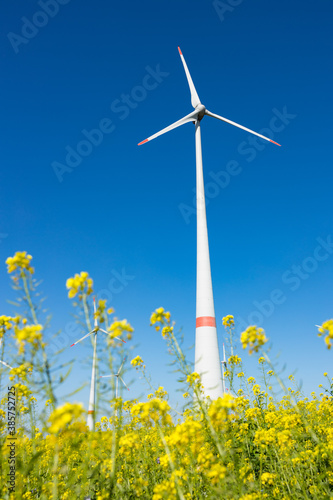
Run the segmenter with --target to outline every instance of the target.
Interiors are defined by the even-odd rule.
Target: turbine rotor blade
[[[98,324],[97,323],[96,308],[96,304],[95,297],[93,298],[94,310],[94,325],[97,329]]]
[[[80,339],[71,345],[70,347],[74,346],[85,339],[86,338],[92,334],[95,333],[95,329],[91,331],[91,332],[84,336]]]
[[[100,378],[109,378],[115,375],[113,375],[112,373],[112,375],[100,376]]]
[[[0,359],[0,363],[7,367],[7,368],[12,369],[14,368],[12,367],[5,362],[1,360]]]
[[[124,385],[128,390],[130,390],[126,384],[125,383],[123,379],[119,376],[120,379]]]
[[[248,128],[234,122],[223,117],[210,112],[206,108],[205,113],[206,115],[210,116],[225,122],[242,129],[261,138],[266,140],[279,146],[281,146],[281,145],[274,141]]]
[[[112,337],[113,339],[117,339],[124,343],[125,343],[127,342],[119,337]]]
[[[181,51],[180,47],[178,47],[179,52],[184,68],[189,86],[191,95],[191,102],[193,107],[195,108],[201,103],[194,85],[189,71],[183,55]]]
[[[120,373],[125,362],[127,358],[127,356],[125,356],[121,365],[117,373],[118,376],[119,374]]]
[[[101,331],[106,334],[106,335],[111,336],[111,332],[108,332],[100,328],[99,327],[99,331]],[[118,337],[112,337],[112,339],[117,339],[123,342],[124,343],[126,343],[126,341]]]
[[[192,121],[196,121],[198,115],[198,111],[194,111],[172,124],[146,139],[137,145],[141,145],[156,138],[157,137],[167,132],[184,124]]]

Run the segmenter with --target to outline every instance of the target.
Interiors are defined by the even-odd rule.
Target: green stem
[[[288,395],[289,399],[290,402],[294,409],[299,415],[300,416],[304,426],[306,430],[308,430],[311,436],[317,444],[318,442],[319,444],[319,439],[311,427],[307,419],[304,414],[300,410],[297,404],[290,395],[285,385],[282,380],[276,372],[272,363],[266,352],[262,349],[261,350],[261,351],[267,362],[273,371],[276,378],[280,386],[286,395]]]
[[[53,460],[52,474],[54,479],[52,491],[52,498],[55,500],[59,499],[58,498],[58,476],[57,471],[59,459],[59,445],[57,441],[55,447],[54,462]]]
[[[38,323],[38,321],[34,306],[32,302],[26,276],[23,270],[22,272],[22,277],[24,289],[26,296],[26,298],[30,308],[33,320],[36,326]]]
[[[218,436],[215,430],[212,425],[206,409],[202,400],[201,394],[199,389],[195,385],[194,389],[196,400],[198,401],[200,409],[208,427],[216,447],[221,457],[224,455]],[[171,332],[171,338],[176,348],[178,354],[178,358],[181,364],[181,368],[182,368],[186,375],[190,375],[191,371],[186,362],[185,357],[175,337],[173,332]]]
[[[46,392],[49,399],[51,399],[53,408],[54,410],[57,401],[52,387],[52,383],[49,364],[43,343],[39,339],[38,343],[41,350],[47,379],[47,387]],[[37,325],[39,324],[33,303],[31,297],[27,281],[27,278],[24,272],[22,272],[22,277],[24,289],[26,295],[26,299],[29,305],[34,323]]]
[[[174,474],[174,478],[175,484],[179,497],[181,500],[185,500],[182,490],[177,477],[175,473],[175,466],[172,459],[171,453],[164,436],[163,432],[159,423],[157,421],[157,427],[159,431],[160,437],[168,457],[169,464],[171,469]]]
[[[86,293],[84,293],[82,299],[82,303],[85,316],[86,323],[88,327],[89,331],[93,330],[92,329],[92,328],[89,315],[89,311],[87,303],[87,297]]]

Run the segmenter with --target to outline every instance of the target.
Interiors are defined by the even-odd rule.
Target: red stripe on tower
[[[196,328],[201,327],[208,326],[212,327],[216,327],[216,322],[215,317],[205,316],[207,317],[200,317],[196,318]]]

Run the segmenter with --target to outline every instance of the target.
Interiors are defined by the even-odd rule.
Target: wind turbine
[[[97,359],[97,333],[100,331],[104,333],[109,336],[111,334],[99,327],[97,319],[95,298],[93,299],[94,307],[94,329],[90,332],[74,343],[70,347],[74,346],[88,337],[93,334],[94,335],[93,342],[94,351],[93,352],[93,362],[92,369],[91,382],[89,402],[88,410],[87,425],[90,431],[95,431],[95,414],[96,392],[96,381]],[[125,341],[118,337],[113,337],[125,343]]]
[[[152,140],[161,135],[188,122],[193,122],[195,126],[196,172],[197,231],[197,272],[196,295],[196,329],[195,352],[195,371],[201,375],[201,380],[204,387],[205,395],[215,399],[223,395],[220,361],[213,298],[207,227],[202,160],[201,135],[201,120],[206,115],[220,120],[242,129],[270,142],[279,145],[270,139],[256,132],[223,117],[208,111],[202,103],[199,98],[181,50],[178,46],[179,52],[185,71],[191,94],[191,101],[194,111],[167,127],[139,143],[140,145]]]
[[[116,400],[118,397],[118,383],[119,379],[120,379],[125,387],[129,390],[130,390],[120,375],[121,372],[124,364],[127,358],[127,355],[123,360],[123,361],[117,373],[115,374],[100,376],[100,378],[105,378],[116,377]]]

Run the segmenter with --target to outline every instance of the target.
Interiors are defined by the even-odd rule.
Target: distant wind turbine
[[[99,327],[97,319],[95,298],[93,299],[94,307],[94,329],[90,332],[74,343],[70,347],[74,346],[88,337],[93,334],[94,334],[93,344],[94,348],[93,355],[93,360],[90,392],[87,422],[90,431],[95,431],[95,415],[96,393],[96,381],[97,359],[97,333],[100,331],[104,333],[109,336],[112,335],[108,332]],[[125,343],[127,343],[119,337],[111,337],[117,339]]]
[[[107,375],[99,377],[101,378],[105,378],[116,377],[116,398],[118,398],[118,385],[119,379],[120,379],[124,386],[129,390],[130,390],[120,375],[121,372],[124,364],[127,358],[127,355],[123,360],[123,361],[117,373],[115,374]]]
[[[200,374],[205,394],[213,399],[221,397],[223,393],[220,362],[213,297],[207,227],[203,173],[200,125],[202,118],[207,115],[235,126],[275,144],[279,144],[264,136],[232,121],[208,111],[199,99],[186,63],[179,46],[179,52],[185,71],[191,94],[191,101],[194,111],[167,127],[139,143],[140,145],[152,140],[161,135],[188,122],[193,122],[195,126],[196,160],[196,189],[197,211],[197,252],[196,317],[195,364],[195,371]]]

